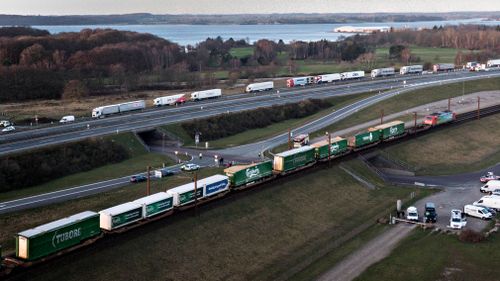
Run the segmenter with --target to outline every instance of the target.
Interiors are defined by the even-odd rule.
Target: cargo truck
[[[306,166],[311,163],[315,162],[315,149],[310,146],[304,146],[290,150],[274,155],[273,168],[275,171],[282,172],[288,172]]]
[[[435,126],[438,125],[451,122],[455,120],[456,119],[456,115],[454,112],[450,111],[443,111],[441,112],[433,113],[425,117],[423,123],[425,125]]]
[[[365,76],[365,72],[363,71],[353,71],[349,72],[345,72],[341,73],[341,79],[344,80],[360,79],[364,77]]]
[[[83,241],[99,235],[101,232],[99,224],[99,214],[91,211],[86,211],[80,213],[21,232],[16,235],[16,257],[30,261],[42,258],[52,254],[79,244]]]
[[[133,202],[142,206],[142,217],[147,218],[158,215],[163,214],[169,211],[173,210],[173,199],[172,195],[165,192],[160,192],[155,194],[134,200]]]
[[[366,132],[360,133],[353,136],[348,139],[348,146],[354,148],[355,151],[359,148],[375,144],[379,142],[381,138],[381,134],[379,130],[375,130],[377,131]]]
[[[254,183],[258,182],[264,179],[273,175],[272,171],[273,169],[272,161],[264,161],[266,162],[257,163],[249,165],[239,165],[230,167],[225,169],[224,172],[229,178],[231,185],[236,188],[241,186],[245,186]]]
[[[388,67],[390,68],[373,69],[371,72],[371,77],[374,78],[379,77],[390,76],[395,75],[395,69],[392,67]]]
[[[140,100],[136,101],[130,102],[120,104],[110,105],[94,108],[92,111],[92,117],[95,118],[100,118],[114,114],[126,112],[131,111],[144,109],[146,108],[146,104],[144,100]]]
[[[500,59],[494,59],[492,60],[488,60],[486,64],[488,68],[496,68],[500,67]]]
[[[329,142],[328,140],[325,140],[311,144],[311,145],[315,150],[315,155],[316,159],[321,160],[327,159],[330,154],[330,157],[335,157],[341,155],[346,152],[347,152],[348,148],[347,147],[347,140],[343,138],[339,137],[336,137],[331,139],[330,153],[328,152]]]
[[[314,81],[314,77],[312,76],[308,76],[304,77],[298,77],[287,79],[287,87],[305,86],[306,85],[312,84]]]
[[[256,92],[266,91],[274,89],[274,82],[272,81],[268,82],[254,83],[247,85],[245,92],[249,93]]]
[[[400,69],[400,73],[401,75],[412,74],[422,74],[423,70],[423,65],[411,65],[409,66],[402,66]]]
[[[173,196],[173,201],[174,207],[180,207],[194,202],[195,198],[198,200],[202,200],[208,197],[227,191],[229,188],[229,177],[222,175],[215,175],[210,177],[202,179],[197,181],[196,188],[196,196],[195,195],[195,186],[194,182],[189,183],[178,187],[167,190],[167,193]]]
[[[334,73],[332,74],[327,74],[319,75],[314,78],[314,82],[318,84],[326,83],[330,83],[338,81],[342,80],[341,79],[341,74],[339,73]]]
[[[427,223],[431,222],[433,223],[437,222],[437,216],[436,209],[434,203],[429,202],[425,204],[424,215],[424,222]]]
[[[186,102],[186,99],[184,94],[179,94],[177,95],[167,96],[156,98],[153,100],[153,104],[158,107],[160,106],[171,105],[177,105],[182,104]]]
[[[198,101],[206,99],[218,98],[222,96],[222,90],[220,89],[213,89],[209,90],[199,91],[191,93],[191,100],[194,101]]]
[[[405,127],[405,123],[402,121],[393,121],[388,123],[387,123],[376,126],[368,129],[369,132],[378,131],[379,131],[381,135],[381,139],[385,141],[393,139],[397,137],[400,137],[406,134]]]
[[[442,63],[444,64],[434,64],[433,67],[433,71],[436,72],[446,72],[453,71],[456,65],[452,64]]]
[[[130,202],[122,204],[103,210],[99,212],[100,216],[100,228],[109,231],[120,228],[143,219],[143,208],[141,204]]]

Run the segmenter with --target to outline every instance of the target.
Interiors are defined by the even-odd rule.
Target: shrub
[[[460,241],[464,242],[473,243],[478,243],[484,240],[485,238],[484,234],[475,231],[470,229],[466,229],[462,231],[461,232],[458,237]]]

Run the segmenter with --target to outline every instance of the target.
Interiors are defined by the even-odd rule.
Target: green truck
[[[330,154],[331,157],[334,157],[343,153],[348,150],[347,145],[347,140],[343,138],[339,137],[334,137],[336,138],[331,139]],[[324,141],[316,142],[310,146],[315,148],[315,155],[316,159],[320,160],[323,159],[328,158],[329,154],[328,148],[329,144],[329,140],[322,140]]]
[[[373,131],[371,132],[365,132],[357,134],[354,136],[349,138],[348,143],[349,146],[353,148],[357,148],[369,145],[375,143],[379,142],[381,138],[381,134],[380,131]]]
[[[388,123],[387,123],[376,126],[369,129],[370,132],[377,131],[381,132],[381,138],[382,140],[386,140],[394,138],[401,135],[405,134],[405,123],[402,121],[393,121]]]
[[[315,151],[314,147],[308,146],[302,146],[302,147],[294,149],[274,155],[273,170],[280,172],[285,172],[289,171],[294,170],[303,166],[305,166],[315,161]]]
[[[16,257],[30,261],[45,257],[49,255],[60,251],[81,243],[82,241],[99,235],[101,232],[99,224],[99,214],[91,211],[87,211],[75,215],[52,222],[21,232],[16,235]]]
[[[233,166],[228,168],[223,171],[229,178],[230,182],[233,187],[237,187],[258,181],[264,178],[272,175],[273,166],[272,161],[264,161],[266,162],[257,163],[249,165],[243,165]]]

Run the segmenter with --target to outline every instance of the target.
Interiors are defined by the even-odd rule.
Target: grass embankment
[[[490,236],[487,240],[477,244],[472,244],[461,242],[454,236],[439,234],[433,234],[418,228],[394,250],[390,256],[369,268],[355,280],[363,281],[376,280],[410,281],[441,280],[497,280],[500,273],[500,268],[495,265],[500,256],[500,238],[497,234]]]
[[[437,133],[429,134],[393,146],[385,149],[389,157],[397,159],[407,163],[419,174],[431,175],[454,174],[477,170],[492,166],[500,162],[500,123],[500,119],[498,115],[494,115],[466,123],[459,126],[445,128]]]
[[[119,163],[104,166],[84,172],[82,172],[67,176],[36,186],[2,193],[0,193],[0,201],[6,201],[28,196],[45,193],[72,187],[120,177],[139,172],[144,172],[147,166],[161,167],[164,162],[167,166],[173,164],[173,160],[163,155],[148,152],[132,133],[125,133],[117,135],[105,137],[114,141],[125,147],[129,154],[130,158]]]
[[[224,200],[199,208],[199,217],[182,214],[119,236],[101,246],[97,245],[66,259],[57,261],[58,266],[45,265],[32,272],[30,276],[20,276],[34,280],[57,279],[64,275],[67,280],[107,279],[112,280],[134,279],[211,280],[231,279],[274,280],[307,258],[316,254],[326,243],[342,238],[361,224],[374,222],[376,216],[394,206],[395,199],[405,198],[415,189],[388,187],[368,190],[336,166],[329,168],[307,171],[288,179],[267,184],[256,190],[237,195],[230,200]],[[67,206],[87,205],[84,198],[79,205],[69,201]],[[95,201],[111,203],[109,199],[102,200]],[[1,225],[10,225],[8,220]],[[46,212],[57,212],[51,208]]]
[[[321,110],[314,114],[303,118],[291,119],[273,124],[263,128],[253,129],[231,136],[212,141],[208,141],[211,148],[223,148],[256,142],[270,137],[287,131],[290,128],[295,128],[326,115],[346,105],[370,96],[375,93],[370,92],[336,97],[327,99],[326,101],[333,105],[325,109]],[[164,126],[165,129],[179,137],[185,145],[183,146],[194,146],[194,136],[191,136],[183,129],[181,124],[177,123]],[[201,136],[202,145],[204,146],[203,136]]]

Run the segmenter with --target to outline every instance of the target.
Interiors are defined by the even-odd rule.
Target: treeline
[[[60,177],[80,172],[87,171],[105,165],[122,161],[130,157],[125,148],[109,140],[97,139],[93,139],[85,141],[57,146],[49,148],[37,150],[29,153],[0,157],[0,192],[1,192],[38,185]]]
[[[275,123],[287,120],[305,117],[313,114],[322,109],[332,106],[328,101],[316,99],[310,99],[297,103],[293,103],[282,105],[276,105],[269,107],[246,111],[219,115],[203,119],[196,119],[181,124],[182,128],[189,134],[194,136],[197,132],[201,134],[202,141],[210,141],[230,136],[252,129],[265,127]]]

